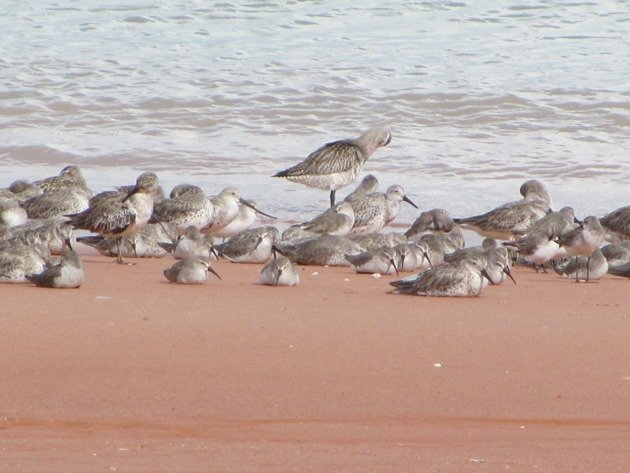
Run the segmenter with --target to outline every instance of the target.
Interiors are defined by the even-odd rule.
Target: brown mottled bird
[[[81,213],[68,215],[70,224],[76,228],[85,229],[109,237],[117,237],[118,254],[117,263],[122,264],[123,262],[120,244],[120,239],[124,236],[137,231],[148,222],[152,214],[154,198],[156,194],[158,185],[158,178],[154,173],[148,172],[140,175],[137,179],[136,184],[131,191],[127,193],[117,191],[104,193],[103,197],[96,196],[92,199],[91,206]]]
[[[389,128],[373,128],[368,130],[356,139],[345,139],[326,144],[312,153],[303,161],[283,171],[277,173],[272,177],[283,177],[291,181],[300,183],[307,186],[324,190],[330,190],[330,197],[331,207],[335,202],[335,191],[355,180],[365,162],[375,150],[390,143],[391,135]]]

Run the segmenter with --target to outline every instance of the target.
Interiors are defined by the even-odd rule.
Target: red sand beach
[[[214,267],[223,278],[200,287],[168,284],[161,273],[173,260],[138,260],[135,266],[119,266],[103,256],[85,256],[87,279],[79,290],[50,290],[27,285],[0,285],[1,300],[0,471],[227,472],[326,471],[347,472],[464,471],[630,471],[630,294],[628,280],[610,276],[598,282],[577,284],[553,274],[540,274],[519,267],[514,271],[518,286],[509,281],[472,299],[423,298],[388,294],[390,276],[378,279],[352,273],[349,268],[303,267],[301,285],[292,289],[255,285],[260,266],[217,262]]]

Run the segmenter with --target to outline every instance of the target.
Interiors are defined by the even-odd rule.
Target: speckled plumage
[[[287,257],[293,262],[298,264],[322,266],[328,265],[333,266],[349,266],[350,264],[346,259],[346,255],[359,254],[364,250],[357,243],[343,236],[323,235],[317,238],[294,244],[276,244],[275,247],[279,253]]]
[[[51,254],[56,255],[60,255],[73,248],[75,240],[73,229],[64,218],[51,218],[42,220],[31,220],[26,223],[16,227],[11,228],[7,233],[0,238],[0,248],[8,248],[16,243],[23,244],[42,244],[48,248]]]
[[[364,235],[378,232],[395,219],[400,209],[401,202],[405,201],[418,208],[406,195],[402,186],[394,185],[388,188],[385,194],[377,193],[372,193],[358,198],[351,202],[355,215],[355,222],[349,234],[352,235]]]
[[[21,204],[28,213],[29,218],[34,219],[57,217],[69,214],[79,213],[85,210],[89,207],[89,203],[92,193],[86,188],[76,185],[68,185],[68,186],[52,190],[48,192],[31,197],[23,201]]]
[[[583,279],[600,279],[609,271],[609,264],[606,258],[600,249],[596,249],[590,256],[579,256],[574,258],[570,257],[555,265],[554,269],[558,274],[571,279],[575,278],[576,280]]]
[[[346,255],[345,257],[351,265],[353,270],[358,273],[381,274],[388,275],[398,273],[399,255],[394,248],[385,247],[375,249],[371,249],[355,255]]]
[[[38,274],[27,275],[26,278],[31,282],[39,287],[58,288],[76,288],[80,287],[85,278],[85,274],[81,260],[79,256],[76,252],[71,250],[61,256],[60,260],[48,262],[44,270]]]
[[[225,242],[215,246],[216,251],[222,256],[232,262],[239,263],[266,263],[272,256],[272,246],[277,237],[274,231],[270,230],[274,227],[260,227],[252,229],[246,230],[234,236]]]
[[[429,296],[462,297],[479,296],[488,283],[485,262],[476,260],[472,261],[465,260],[457,263],[448,263],[429,269],[423,273],[396,281],[390,282],[396,293]]]
[[[317,234],[326,234],[343,236],[347,234],[353,227],[355,220],[354,211],[350,203],[342,201],[320,214],[310,221],[297,225],[306,231]]]
[[[213,251],[214,237],[202,234],[196,226],[189,226],[186,230],[183,235],[179,235],[174,241],[170,243],[162,241],[158,243],[160,247],[169,252],[175,259],[182,259],[187,256],[197,256],[209,260],[214,255]]]
[[[199,186],[188,185],[180,192],[176,193],[173,197],[166,199],[154,204],[152,215],[148,223],[168,222],[172,224],[176,227],[179,234],[183,234],[188,226],[193,226],[200,228],[205,228],[211,225],[213,220],[213,205]]]
[[[162,247],[162,243],[166,241],[171,241],[177,237],[177,229],[172,225],[168,223],[158,223],[156,224],[147,224],[138,231],[128,235],[123,236],[120,240],[120,249],[122,257],[127,258],[159,258],[163,257],[168,253],[166,249]],[[106,237],[99,235],[95,235],[76,238],[78,242],[85,244],[94,248],[102,254],[106,256],[117,256],[118,252],[118,238]]]
[[[307,186],[331,191],[331,206],[335,204],[334,199],[336,190],[355,180],[363,165],[373,152],[381,146],[386,146],[391,140],[391,134],[388,128],[373,128],[362,134],[359,138],[342,140],[328,143],[314,151],[303,161],[283,171],[277,173],[272,177],[282,177],[294,182],[300,183]]]

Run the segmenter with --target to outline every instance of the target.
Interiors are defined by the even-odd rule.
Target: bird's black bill
[[[514,283],[514,284],[518,284],[517,283],[515,279],[511,273],[511,272],[510,268],[506,265],[505,267],[504,265],[503,271],[506,275],[507,274]]]
[[[220,280],[222,280],[222,279],[216,271],[210,266],[207,267],[208,271],[212,273]]]
[[[252,204],[246,200],[241,198],[239,201],[242,204],[247,206],[251,208],[257,213],[272,219],[277,219],[277,217],[273,216],[261,211]]]
[[[415,208],[417,209],[418,207],[414,202],[405,195],[404,197],[403,195],[403,200],[411,205]]]
[[[492,279],[489,274],[486,270],[487,269],[483,269],[481,272],[482,275],[489,281],[491,285],[495,285],[495,283]]]

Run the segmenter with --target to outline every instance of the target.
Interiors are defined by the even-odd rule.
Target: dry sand
[[[255,285],[260,265],[215,264],[222,278],[200,287],[168,284],[161,273],[173,260],[137,260],[136,266],[117,266],[108,257],[85,256],[87,280],[78,290],[41,289],[28,285],[1,285],[0,472],[222,472],[333,471],[337,472],[494,471],[630,471],[630,286],[627,280],[610,276],[598,282],[580,285],[553,274],[538,274],[528,269],[515,269],[518,286],[509,281],[472,299],[426,298],[388,294],[390,277],[376,278],[352,273],[349,268],[302,268],[302,285],[291,289]]]

